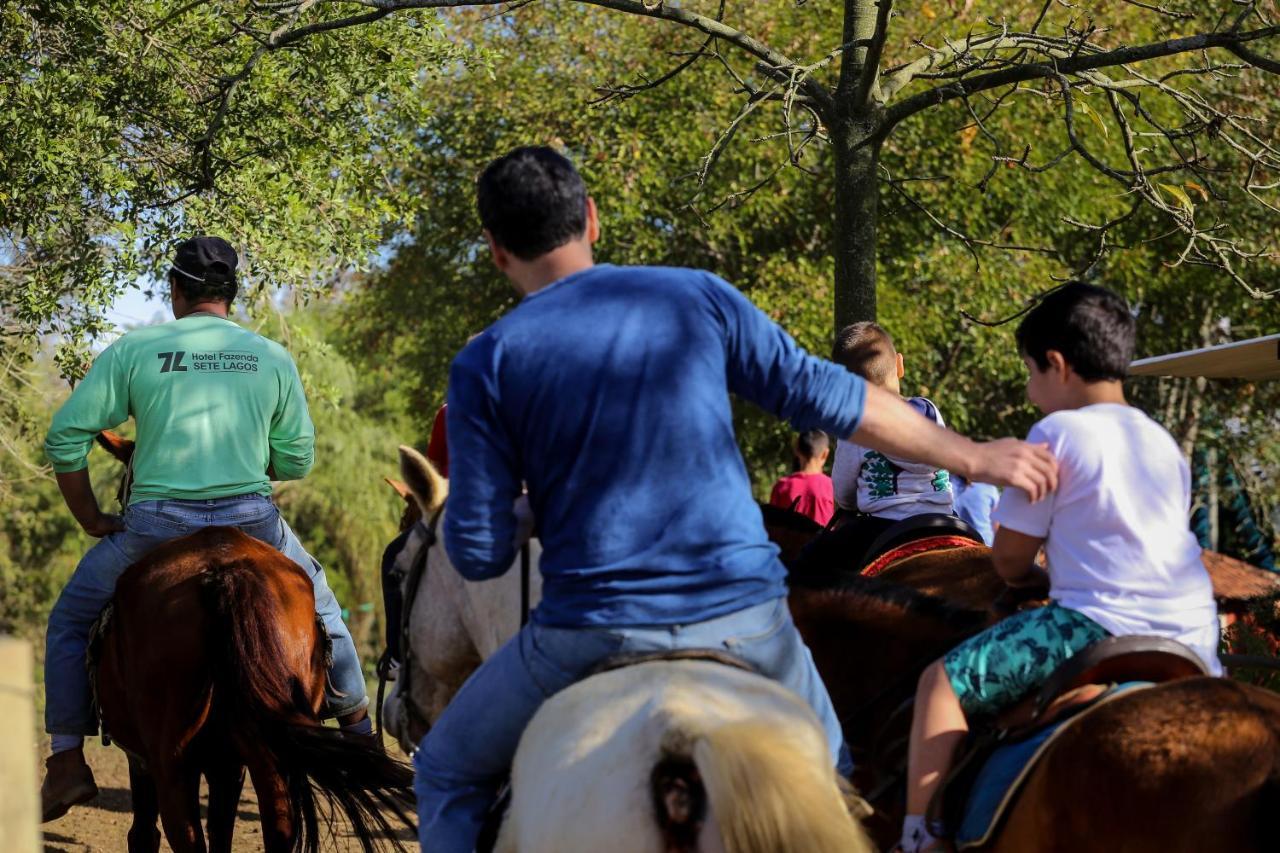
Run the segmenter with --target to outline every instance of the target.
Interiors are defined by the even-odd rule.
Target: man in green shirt
[[[300,479],[308,473],[313,463],[314,432],[297,369],[285,348],[239,326],[226,316],[237,291],[237,253],[224,239],[197,236],[178,245],[169,277],[174,321],[131,331],[104,350],[53,420],[44,445],[68,507],[86,532],[102,539],[85,555],[51,611],[45,643],[46,729],[53,738],[42,795],[44,820],[51,820],[95,796],[98,791],[82,752],[83,736],[97,733],[84,661],[92,624],[113,595],[116,581],[126,568],[158,545],[210,525],[233,526],[277,548],[304,568],[314,584],[316,607],[333,640],[333,662],[325,710],[351,731],[369,733],[366,690],[356,650],[322,568],[303,548],[271,500],[271,479]],[[131,494],[123,517],[102,513],[92,492],[86,461],[95,436],[133,416],[137,429]]]

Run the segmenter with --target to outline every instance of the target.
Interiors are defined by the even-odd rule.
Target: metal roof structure
[[[1280,333],[1268,336],[1183,352],[1141,359],[1131,363],[1129,376],[1180,377],[1204,377],[1218,379],[1234,379],[1260,380],[1280,378]]]

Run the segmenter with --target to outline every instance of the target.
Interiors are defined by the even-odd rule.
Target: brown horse
[[[983,850],[1011,853],[1107,849],[1133,853],[1218,850],[1259,851],[1275,849],[1273,817],[1280,805],[1280,697],[1262,689],[1222,679],[1190,678],[1122,695],[1080,719],[1052,744],[1013,801],[1002,824]],[[981,628],[989,619],[987,612],[963,608],[885,581],[850,577],[821,588],[793,585],[790,601],[793,616],[828,687],[860,769],[859,786],[879,811],[863,825],[885,847],[896,840],[903,809],[901,774],[910,715],[907,708],[921,670],[959,640]]]
[[[976,544],[968,547],[951,547],[914,554],[891,563],[878,574],[878,578],[942,598],[963,608],[982,610],[990,608],[1003,592],[1006,586],[996,573],[990,558],[990,548]],[[800,567],[796,558],[806,545],[823,532],[823,528],[805,516],[787,509],[761,504],[762,517],[769,539],[780,548],[782,561],[788,566],[793,580],[803,584],[818,585],[860,572],[863,566],[857,563],[859,555],[850,555],[848,565],[814,566]]]
[[[386,812],[411,827],[412,772],[370,744],[319,724],[327,670],[328,638],[315,614],[312,586],[304,571],[276,550],[236,530],[214,526],[158,547],[122,574],[95,646],[98,663],[96,691],[105,729],[129,755],[134,821],[128,837],[130,853],[155,853],[159,848],[158,816],[174,853],[203,853],[207,848],[199,823],[198,785],[202,774],[209,786],[208,847],[215,853],[228,853],[246,767],[258,797],[267,853],[319,850],[319,814],[331,829],[335,811],[342,811],[362,849],[371,852],[378,834],[394,837]]]

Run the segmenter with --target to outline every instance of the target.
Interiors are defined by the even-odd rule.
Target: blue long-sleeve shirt
[[[532,618],[548,626],[663,625],[702,621],[785,595],[785,571],[766,535],[733,430],[729,391],[790,422],[798,431],[821,429],[847,438],[859,423],[866,394],[864,382],[838,365],[809,355],[737,290],[711,273],[686,269],[600,265],[569,276],[533,294],[470,343],[452,363],[446,423],[450,442],[450,494],[442,530],[448,554],[460,573],[473,581],[498,576],[513,562],[514,500],[526,483],[542,543],[543,599]]]

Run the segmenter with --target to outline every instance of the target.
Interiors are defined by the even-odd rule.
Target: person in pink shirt
[[[797,463],[797,471],[779,480],[773,488],[770,500],[772,505],[792,510],[809,517],[825,527],[834,513],[835,507],[832,481],[823,471],[830,452],[830,440],[825,432],[814,430],[798,434],[793,450]]]

